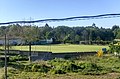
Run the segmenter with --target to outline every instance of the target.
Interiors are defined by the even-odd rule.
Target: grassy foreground
[[[50,51],[54,53],[58,53],[61,52],[59,53],[66,52],[84,52],[93,51],[97,51],[103,48],[107,48],[108,50],[108,46],[102,45],[79,45],[65,44],[59,44],[55,45],[33,45],[32,47],[32,51]],[[28,52],[29,47],[27,46],[12,46],[12,49],[17,50],[27,50]]]
[[[5,70],[2,68],[0,68],[0,79],[2,79],[2,76],[4,75],[3,71]]]
[[[8,75],[9,79],[120,79],[120,59],[114,56],[112,55],[114,54],[107,54],[102,57],[92,56],[81,57],[73,60],[73,59],[66,60],[64,59],[55,59],[47,61],[40,61],[32,62],[24,61],[14,62],[12,58],[12,61],[10,57],[10,61],[12,62],[9,62],[8,66]],[[0,64],[1,66],[1,62]]]

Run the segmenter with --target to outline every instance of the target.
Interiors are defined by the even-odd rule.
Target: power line
[[[42,22],[40,23],[45,22],[50,22],[63,21],[69,21],[82,20],[96,19],[112,18],[120,17],[120,13],[116,14],[104,14],[92,16],[85,16],[71,17],[58,19],[45,19],[41,20],[29,21],[18,21],[10,22],[0,23],[0,25],[12,24],[19,23],[35,23]]]

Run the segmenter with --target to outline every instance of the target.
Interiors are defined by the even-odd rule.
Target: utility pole
[[[29,43],[29,61],[31,61],[31,40]]]
[[[31,61],[31,40],[29,41],[29,61]],[[30,28],[31,28],[31,23],[30,23]],[[31,21],[31,17],[30,17],[30,21]],[[30,38],[31,39],[31,38]]]
[[[6,44],[7,40],[7,36],[5,32],[5,40],[4,38],[5,42],[5,79],[7,79],[7,50],[6,52],[7,44],[6,46],[7,42]]]

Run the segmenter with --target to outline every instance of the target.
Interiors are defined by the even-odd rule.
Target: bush
[[[26,56],[17,55],[15,56],[10,56],[10,60],[11,62],[18,61],[27,61],[28,59],[28,57]]]
[[[65,72],[75,72],[77,69],[78,68],[74,61],[61,59],[53,59],[55,60],[51,60],[49,63],[52,67],[53,70],[61,70]]]
[[[67,62],[63,64],[63,69],[67,72],[77,72],[77,71],[79,67],[77,66],[78,65],[73,62]]]
[[[110,53],[114,53],[115,52],[120,53],[120,45],[118,45],[110,44],[109,47],[109,51]]]
[[[18,66],[23,64],[16,63],[15,65],[12,61],[12,65],[14,68],[14,65],[17,69],[18,68],[22,69],[20,70],[23,71],[23,68],[25,72],[39,72],[45,74],[49,73],[52,74],[59,74],[74,73],[78,73],[88,75],[96,75],[105,74],[109,72],[119,72],[120,67],[119,66],[120,64],[117,64],[120,62],[118,58],[114,59],[115,58],[104,58],[106,57],[98,58],[99,57],[93,58],[95,62],[90,62],[92,61],[90,60],[94,61],[92,59],[92,57],[90,58],[86,58],[88,59],[83,61],[83,59],[81,63],[80,59],[78,62],[78,60],[76,61],[70,60],[60,59],[56,59],[41,63],[37,62],[38,63],[33,63],[26,65],[24,65],[20,68],[20,66]],[[114,67],[111,65],[114,64]]]
[[[89,75],[87,74],[91,75],[94,75],[103,74],[101,73],[104,69],[100,66],[99,66],[94,63],[80,63],[78,64],[79,68],[78,68],[80,73],[83,74]]]
[[[53,74],[66,74],[66,72],[62,70],[58,69],[53,69],[55,70],[51,70],[50,73]]]
[[[4,67],[5,62],[4,61],[0,61],[0,67]]]
[[[32,65],[25,65],[24,67],[24,71],[29,72],[31,72],[33,69],[31,71]]]
[[[21,64],[23,63],[15,62],[9,62],[8,65],[10,67],[12,67],[16,69],[23,70],[25,65]]]
[[[47,66],[43,64],[39,64],[33,63],[34,64],[25,65],[24,70],[24,71],[31,72],[35,72],[48,73],[46,72],[50,71],[50,67]]]
[[[68,73],[71,72],[72,74],[72,72],[76,73],[87,74],[95,75],[96,73],[96,75],[101,74],[103,74],[107,72],[107,70],[106,69],[102,67],[97,65],[97,64],[90,62],[85,62],[81,63],[80,61],[80,63],[69,60],[59,59],[55,59],[57,60],[52,60],[50,64],[51,64],[52,68],[52,71],[55,75],[55,73],[60,74],[56,72],[60,71],[64,73]]]

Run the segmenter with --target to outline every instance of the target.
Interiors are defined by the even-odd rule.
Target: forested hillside
[[[120,29],[118,25],[111,26],[113,27],[111,28],[106,28],[100,27],[100,28],[93,23],[91,26],[78,26],[74,27],[64,26],[58,26],[52,27],[47,24],[44,25],[46,26],[42,26],[28,25],[22,25],[22,26],[18,24],[16,24],[5,26],[1,26],[0,29],[0,36],[3,37],[5,32],[7,32],[7,36],[15,38],[16,37],[18,37],[29,42],[37,41],[45,39],[50,39],[52,38],[54,42],[59,43],[79,43],[81,41],[90,41],[88,42],[93,41],[111,41],[117,38],[118,40],[120,37]]]

